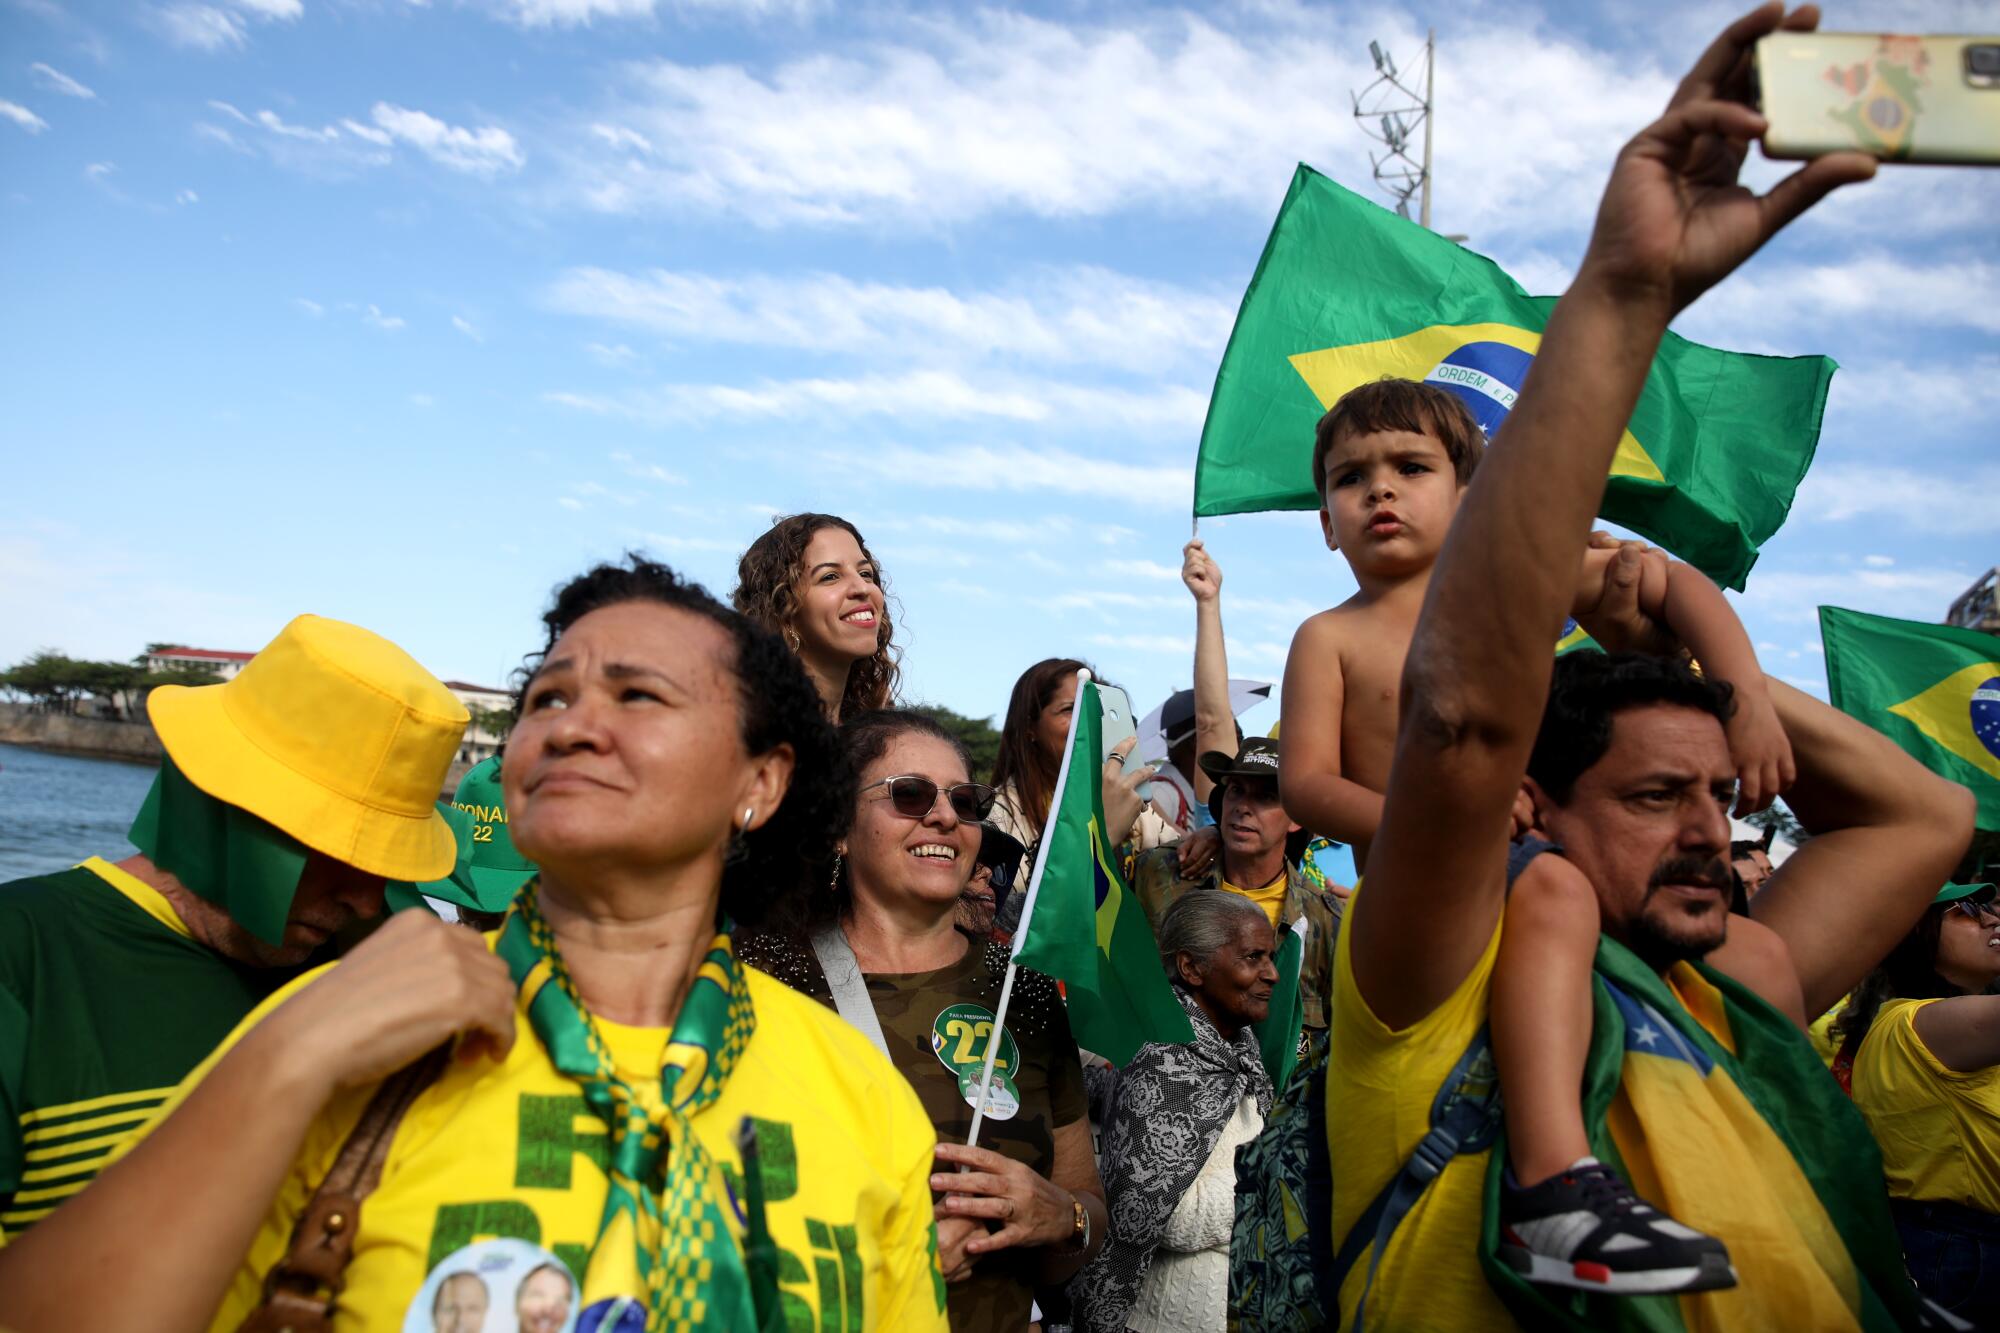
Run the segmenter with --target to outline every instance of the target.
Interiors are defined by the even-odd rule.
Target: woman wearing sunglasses
[[[2000,1313],[2000,996],[1991,992],[2000,980],[2000,912],[1990,883],[1951,883],[1872,974],[1863,980],[1834,1026],[1842,1044],[1835,1073],[1849,1073],[1850,1090],[1881,1147],[1891,1204],[1912,1277],[1922,1292],[1948,1310],[1986,1328]]]
[[[833,870],[823,918],[807,942],[767,934],[743,942],[745,959],[831,1005],[876,1041],[914,1086],[940,1138],[937,1215],[952,1329],[1017,1333],[1029,1325],[1033,1289],[1064,1283],[1103,1244],[1107,1221],[1089,1136],[1079,1057],[1060,995],[1049,978],[1023,969],[1015,979],[978,1148],[965,1147],[1007,964],[1006,951],[958,927],[959,901],[971,878],[995,795],[990,787],[970,781],[966,754],[949,733],[919,713],[886,710],[851,719],[841,731],[859,775],[854,821]]]

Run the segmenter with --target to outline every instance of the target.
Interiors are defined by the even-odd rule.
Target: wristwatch
[[[1079,1195],[1072,1193],[1072,1202],[1075,1216],[1072,1232],[1064,1247],[1074,1251],[1087,1249],[1090,1237],[1090,1216]]]

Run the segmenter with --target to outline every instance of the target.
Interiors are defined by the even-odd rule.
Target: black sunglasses
[[[2000,915],[2000,909],[1996,909],[1996,895],[1994,890],[1987,889],[1977,891],[1951,903],[1950,908],[1961,912],[1975,921],[1983,921],[1988,915]]]
[[[891,804],[898,814],[914,819],[924,819],[934,807],[941,789],[937,783],[918,775],[896,775],[869,784],[860,790],[866,791],[878,786],[887,787]],[[987,820],[998,796],[993,786],[968,782],[942,788],[955,815],[962,821],[978,823]]]

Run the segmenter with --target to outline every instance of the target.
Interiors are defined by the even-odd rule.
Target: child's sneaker
[[[1738,1279],[1723,1242],[1674,1221],[1641,1200],[1613,1170],[1592,1157],[1584,1157],[1567,1170],[1530,1189],[1517,1186],[1508,1172],[1502,1198],[1500,1259],[1533,1283],[1616,1294],[1649,1294],[1694,1292],[1735,1287]]]

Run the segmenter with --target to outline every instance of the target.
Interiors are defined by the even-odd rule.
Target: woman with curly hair
[[[1946,1309],[1987,1328],[2000,1312],[2000,993],[2000,912],[1990,883],[1947,883],[1915,925],[1855,991],[1833,1027],[1841,1047],[1834,1063],[1880,1146],[1892,1210],[1912,1278],[1920,1291]]]
[[[899,675],[899,651],[892,646],[893,628],[887,613],[885,579],[859,531],[848,521],[829,514],[803,513],[780,518],[741,557],[733,602],[737,610],[779,635],[800,660],[818,692],[828,716],[836,722],[860,712],[887,707],[893,702]]]
[[[87,1307],[94,1326],[162,1330],[273,1328],[386,1329],[427,1318],[437,1287],[462,1271],[550,1267],[570,1276],[581,1328],[945,1328],[929,1183],[935,1138],[922,1104],[890,1063],[834,1015],[737,959],[732,931],[794,919],[852,814],[854,780],[803,670],[778,639],[659,565],[635,557],[593,569],[556,592],[542,653],[531,659],[502,773],[513,841],[540,869],[492,936],[402,912],[342,961],[283,988],[172,1095],[135,1151],[0,1255],[0,1322],[26,1331],[67,1326]],[[374,1166],[346,1170],[359,1143]]]
[[[873,1038],[914,1087],[938,1135],[938,1237],[954,1333],[1015,1333],[1028,1327],[1034,1290],[1065,1282],[1105,1241],[1105,1214],[1092,1151],[1078,1050],[1055,982],[1033,970],[1017,970],[1004,1026],[996,1030],[996,1012],[1008,965],[1007,950],[961,924],[957,913],[981,849],[993,789],[971,780],[965,750],[948,732],[923,714],[891,709],[860,715],[843,724],[841,735],[858,770],[857,807],[813,929],[805,939],[768,934],[745,939],[744,957],[833,1009]],[[988,1047],[999,1042],[979,1147],[965,1147]]]

